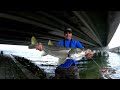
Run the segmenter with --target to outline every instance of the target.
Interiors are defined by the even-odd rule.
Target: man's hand
[[[93,52],[92,51],[89,51],[85,52],[85,55],[87,59],[92,59],[93,57]]]
[[[37,47],[36,45],[36,50],[42,51],[43,49],[42,43],[38,43]]]

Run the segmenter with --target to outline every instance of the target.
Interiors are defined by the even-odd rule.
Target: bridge
[[[109,50],[111,52],[120,53],[120,46],[112,48]]]
[[[49,41],[47,40],[52,40],[53,42],[57,42],[56,41],[64,38],[64,30],[67,26],[68,27],[73,29],[73,39],[79,40],[84,46],[88,48],[105,47],[108,45],[116,30],[119,24],[120,20],[120,12],[118,11],[54,11],[56,10],[48,11],[43,11],[35,10],[33,11],[8,11],[0,12],[0,44],[4,44],[21,45],[29,45],[31,40],[30,40],[32,36],[34,36],[43,43],[45,43]]]

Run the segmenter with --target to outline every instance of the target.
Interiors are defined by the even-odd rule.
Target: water
[[[109,76],[102,78],[105,79],[110,79],[107,77],[110,77],[112,79],[120,79],[120,54],[114,53],[109,52],[109,57],[99,57],[94,60],[95,61],[91,60],[92,61],[86,61],[87,63],[83,66],[87,66],[86,67],[82,69],[80,67],[80,77],[83,79],[100,79],[101,75],[99,69],[100,71],[100,67],[101,68],[107,67],[115,70],[115,73],[111,73],[107,75]],[[81,63],[79,66],[82,65]]]
[[[107,60],[108,61],[107,65],[116,70],[116,73],[111,75],[110,76],[114,79],[120,79],[120,54],[114,53],[110,53],[109,52],[110,56]]]
[[[112,68],[116,70],[115,73],[108,75],[113,79],[120,79],[120,54],[109,52],[109,57],[100,57],[93,60],[95,61],[91,60],[87,61],[83,61],[79,62],[79,65],[78,66],[80,70],[80,78],[83,79],[100,79],[101,75],[99,71],[99,69],[104,67],[108,67]],[[47,73],[48,77],[53,76],[53,78],[55,74],[55,70],[57,66],[58,58],[51,56],[52,55],[41,56],[43,52],[40,53],[40,52],[32,50],[33,51],[15,51],[7,50],[9,51],[4,51],[4,53],[8,54],[12,54],[17,55],[28,58],[30,60],[42,69]]]
[[[80,68],[80,78],[83,79],[98,79],[102,76],[100,76],[100,72],[99,71],[100,67],[103,68],[101,67],[106,67],[106,61],[105,63],[106,58],[102,57],[101,58],[97,58],[93,60],[95,61],[91,60],[87,61],[83,61],[87,63],[84,64],[81,64],[77,66],[82,66],[83,65],[84,68]],[[98,65],[99,65],[99,66],[98,67]]]

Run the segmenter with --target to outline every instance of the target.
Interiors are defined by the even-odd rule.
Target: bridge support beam
[[[110,56],[108,55],[109,49],[109,47],[107,46],[105,47],[99,47],[91,48],[91,49],[96,56]]]

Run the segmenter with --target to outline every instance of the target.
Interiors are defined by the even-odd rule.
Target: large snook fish
[[[52,42],[49,40],[47,45],[43,45],[43,49],[47,56],[47,54],[60,58],[59,59],[58,65],[59,65],[65,62],[67,58],[68,59],[79,60],[83,57],[85,56],[85,51],[80,50],[82,49],[76,48],[68,48],[62,47],[54,46]],[[39,44],[38,43],[35,37],[33,36],[31,39],[31,45],[28,46],[29,50],[30,49],[37,48],[35,47]]]

